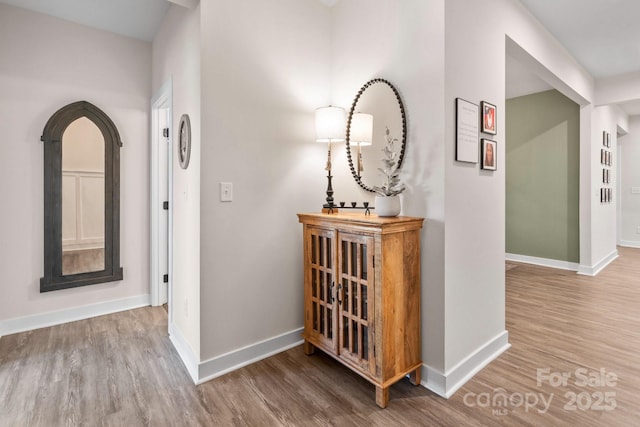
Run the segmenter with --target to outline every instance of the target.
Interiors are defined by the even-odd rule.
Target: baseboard
[[[0,336],[23,332],[90,318],[138,308],[150,305],[150,294],[145,294],[123,299],[108,301],[44,313],[37,314],[0,321]]]
[[[553,268],[574,271],[579,271],[579,264],[571,262],[551,259],[541,258],[523,255],[506,253],[506,260],[509,261],[519,262]]]
[[[184,337],[179,329],[171,322],[169,325],[169,338],[181,359],[194,383],[198,383],[198,372],[199,358],[195,355],[187,341]]]
[[[617,249],[616,249],[593,266],[586,266],[580,265],[578,272],[578,274],[590,276],[595,276],[612,262],[618,257],[618,253]]]
[[[196,384],[200,384],[235,370],[256,362],[299,345],[303,342],[301,335],[304,328],[299,328],[288,332],[224,354],[200,363],[199,368],[199,375]]]
[[[618,244],[620,246],[634,248],[640,248],[640,241],[622,240],[620,240]]]
[[[423,380],[420,384],[423,386],[444,398],[449,398],[478,372],[511,347],[508,341],[508,332],[505,330],[470,355],[447,372],[443,373],[426,365],[423,365]]]

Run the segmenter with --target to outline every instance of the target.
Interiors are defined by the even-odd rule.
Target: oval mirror
[[[122,280],[123,274],[119,256],[119,153],[121,143],[119,134],[113,122],[104,112],[86,101],[80,101],[61,108],[47,122],[41,138],[44,144],[44,275],[40,282],[40,291],[44,292],[99,283]]]
[[[401,166],[404,158],[406,139],[406,117],[403,103],[397,90],[389,81],[382,79],[372,79],[363,86],[357,94],[352,104],[347,121],[346,139],[347,155],[350,168],[355,180],[365,191],[374,192],[373,186],[379,186],[383,183],[383,179],[378,168],[382,166],[383,149],[387,144],[387,128],[389,132],[389,137],[397,140],[400,144],[394,144],[394,149],[398,151],[398,170]]]

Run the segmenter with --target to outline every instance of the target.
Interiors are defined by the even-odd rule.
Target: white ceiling
[[[520,0],[523,5],[535,16],[589,73],[597,79],[621,75],[640,71],[640,0]],[[549,84],[545,89],[544,82],[512,58],[507,57],[507,70],[506,88],[507,98],[533,93],[538,87],[541,91],[550,89]],[[640,99],[618,104],[628,115],[640,115]]]
[[[595,78],[607,77],[640,70],[640,0],[520,0],[525,7],[559,40]],[[75,22],[148,41],[152,40],[171,2],[182,3],[195,3],[195,0],[0,0],[0,2],[37,11]],[[336,4],[339,0],[318,0],[329,7]]]
[[[523,4],[576,58],[594,77],[601,78],[640,70],[640,0],[520,0]],[[75,22],[148,41],[151,41],[169,6],[169,0],[0,0],[0,2],[37,11]],[[322,3],[330,7],[336,4],[339,0],[318,0]]]
[[[640,0],[519,0],[541,22],[594,77],[599,78],[640,71]],[[193,7],[199,0],[0,0],[0,2],[40,12],[85,25],[148,41],[152,40],[171,2]],[[513,59],[507,58],[507,98],[551,89],[551,87]],[[621,105],[629,114],[639,114],[640,102]],[[333,6],[340,0],[317,0],[329,7]]]
[[[520,0],[525,7],[552,33],[583,66],[591,74],[596,78],[600,78],[640,71],[640,0]]]
[[[146,41],[152,41],[159,27],[170,4],[168,0],[0,0],[3,3],[43,13],[70,21]]]

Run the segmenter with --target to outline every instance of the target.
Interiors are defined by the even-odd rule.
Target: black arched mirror
[[[44,292],[113,281],[122,280],[124,271],[120,265],[119,213],[120,136],[112,120],[100,109],[86,101],[80,101],[65,106],[52,115],[46,124],[41,139],[44,144],[44,275],[40,282],[40,291]]]
[[[369,81],[359,90],[352,104],[347,121],[346,138],[347,155],[350,168],[355,180],[365,191],[374,192],[373,186],[381,186],[383,179],[378,170],[381,165],[382,152],[387,143],[387,128],[390,137],[398,140],[399,144],[395,144],[394,150],[398,150],[398,170],[402,165],[406,143],[406,119],[404,106],[399,93],[395,87],[387,80],[377,78]]]

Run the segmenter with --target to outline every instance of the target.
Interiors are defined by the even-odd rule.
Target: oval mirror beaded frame
[[[402,135],[400,139],[401,144],[397,167],[399,170],[403,162],[406,144],[406,137],[407,133],[406,124],[406,116],[403,102],[397,89],[387,80],[380,78],[374,78],[363,85],[356,95],[349,112],[346,128],[346,147],[348,162],[353,176],[360,187],[369,192],[375,192],[372,185],[363,182],[362,178],[359,174],[354,163],[350,142],[351,126],[354,114],[357,113],[358,103],[367,89],[376,84],[383,84],[388,86],[393,93],[397,102],[400,115],[402,131]]]
[[[191,142],[191,129],[189,115],[187,114],[183,114],[180,119],[179,130],[178,155],[179,162],[182,169],[187,169],[190,160]]]

